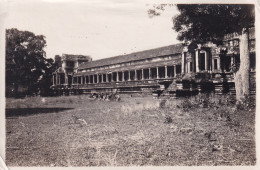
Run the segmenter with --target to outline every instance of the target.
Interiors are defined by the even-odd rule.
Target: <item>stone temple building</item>
[[[72,79],[74,74],[77,70],[75,69],[81,64],[85,62],[91,62],[92,60],[92,58],[88,56],[78,55],[63,54],[60,58],[60,56],[55,56],[55,61],[57,62],[58,59],[58,65],[60,66],[53,74],[53,84],[52,88],[55,90],[61,90],[71,88],[72,83]]]
[[[223,45],[219,46],[211,43],[200,45],[199,43],[196,49],[191,50],[182,44],[177,44],[139,52],[92,61],[90,57],[84,56],[62,55],[62,65],[53,75],[53,88],[61,94],[78,93],[135,93],[153,93],[157,95],[171,95],[175,96],[196,94],[202,92],[213,92],[218,94],[227,93],[235,93],[235,89],[233,73],[239,66],[239,34],[228,34],[223,39]],[[251,72],[250,77],[252,94],[255,94],[255,33],[254,28],[250,29],[249,44],[250,48]]]

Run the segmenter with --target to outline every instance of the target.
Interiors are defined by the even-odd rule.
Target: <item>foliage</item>
[[[213,42],[219,44],[222,42],[222,38],[227,34],[236,32],[240,34],[243,28],[247,28],[254,27],[254,18],[255,16],[254,5],[250,4],[187,4],[178,4],[174,6],[176,6],[180,13],[173,17],[173,28],[178,34],[178,39],[185,42],[190,42],[189,46],[193,46],[193,48],[196,48],[196,44],[200,43]],[[158,16],[168,7],[173,7],[173,4],[160,4],[158,5],[154,5],[153,8],[148,10],[149,17]]]
[[[190,41],[194,43],[199,43],[212,42],[218,44],[222,42],[222,38],[227,34],[236,32],[240,34],[243,28],[249,28],[254,26],[254,5],[237,5],[233,4],[231,5],[223,4],[219,5],[215,4],[200,4],[196,5],[184,4],[178,4],[177,7],[180,12],[180,14],[173,18],[174,30],[178,32],[178,39],[184,41]]]
[[[20,31],[17,29],[14,28],[6,30],[6,87],[12,87],[13,95],[18,96],[18,87],[23,86],[27,88],[26,94],[30,95],[36,92],[38,88],[45,87],[49,87],[50,81],[49,77],[52,71],[51,69],[53,64],[53,59],[46,59],[46,54],[44,50],[46,46],[46,41],[44,35],[35,35],[34,33],[27,31]]]
[[[165,10],[167,6],[168,8],[168,6],[171,7],[175,5],[172,4],[162,4],[158,5],[153,5],[153,8],[148,10],[148,14],[151,19],[153,16],[157,16],[161,15],[161,12]]]

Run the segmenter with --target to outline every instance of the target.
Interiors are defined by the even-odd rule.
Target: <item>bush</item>
[[[165,115],[165,118],[164,123],[172,123],[172,117],[171,119],[170,115]]]
[[[165,99],[164,99],[159,102],[159,106],[160,108],[164,108],[166,105],[167,100]]]

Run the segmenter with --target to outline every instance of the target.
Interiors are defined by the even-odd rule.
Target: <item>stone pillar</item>
[[[207,57],[208,55],[208,59],[209,69],[210,73],[211,73],[213,69],[212,68],[212,64],[211,59],[212,61],[212,55],[209,55],[212,53],[208,52]]]
[[[173,77],[176,77],[176,73],[177,75],[176,70],[176,65],[172,66],[174,67],[174,72]]]
[[[113,71],[111,74],[111,82],[114,82],[113,77]]]
[[[97,74],[97,83],[99,83],[99,74]]]
[[[135,70],[135,75],[134,79],[137,80],[137,70]]]
[[[95,75],[93,75],[93,85],[95,82]]]
[[[65,70],[64,77],[64,84],[67,85],[68,85],[68,76]]]
[[[59,73],[58,77],[59,77],[58,81],[59,79],[59,84],[61,84],[61,77]]]
[[[119,82],[119,72],[117,72],[117,77],[116,81]]]
[[[186,73],[185,72],[186,60],[186,52],[182,52],[182,74]]]
[[[128,72],[128,81],[132,80],[131,79],[130,75],[131,75],[129,70]]]
[[[199,69],[199,58],[200,50],[198,49],[196,49],[195,54],[196,70],[196,72],[197,72],[201,71]]]
[[[220,58],[218,58],[217,61],[217,70],[220,71],[221,70],[220,65]]]
[[[208,67],[208,55],[206,50],[205,55],[205,69],[207,72],[209,68]]]
[[[156,67],[157,73],[157,79],[159,79],[159,67]]]
[[[165,66],[165,78],[168,78],[167,66]]]
[[[126,81],[125,80],[124,71],[122,71],[122,82]]]
[[[149,68],[149,78],[147,79],[151,79],[151,68]]]
[[[55,84],[55,75],[53,73],[53,87]]]
[[[142,80],[144,80],[144,69],[142,69]]]
[[[214,59],[212,57],[211,63],[212,67],[211,67],[213,72],[215,72],[216,67],[215,69],[214,64]]]
[[[56,73],[56,84],[57,86],[59,82],[58,79],[58,73]]]
[[[79,83],[79,77],[76,77],[77,81],[77,86]]]
[[[88,75],[88,84],[90,84],[90,75]]]

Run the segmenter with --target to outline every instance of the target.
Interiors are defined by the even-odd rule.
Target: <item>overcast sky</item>
[[[177,33],[172,28],[172,17],[179,12],[174,8],[167,9],[160,17],[149,18],[147,11],[154,4],[149,4],[144,0],[87,0],[83,1],[57,0],[53,2],[49,0],[33,2],[28,2],[12,0],[8,5],[8,12],[6,22],[6,28],[17,28],[20,30],[27,30],[37,34],[42,34],[46,36],[47,44],[46,52],[48,57],[52,58],[56,55],[67,54],[77,54],[90,55],[94,60],[138,51],[160,47],[177,43],[176,37]]]

